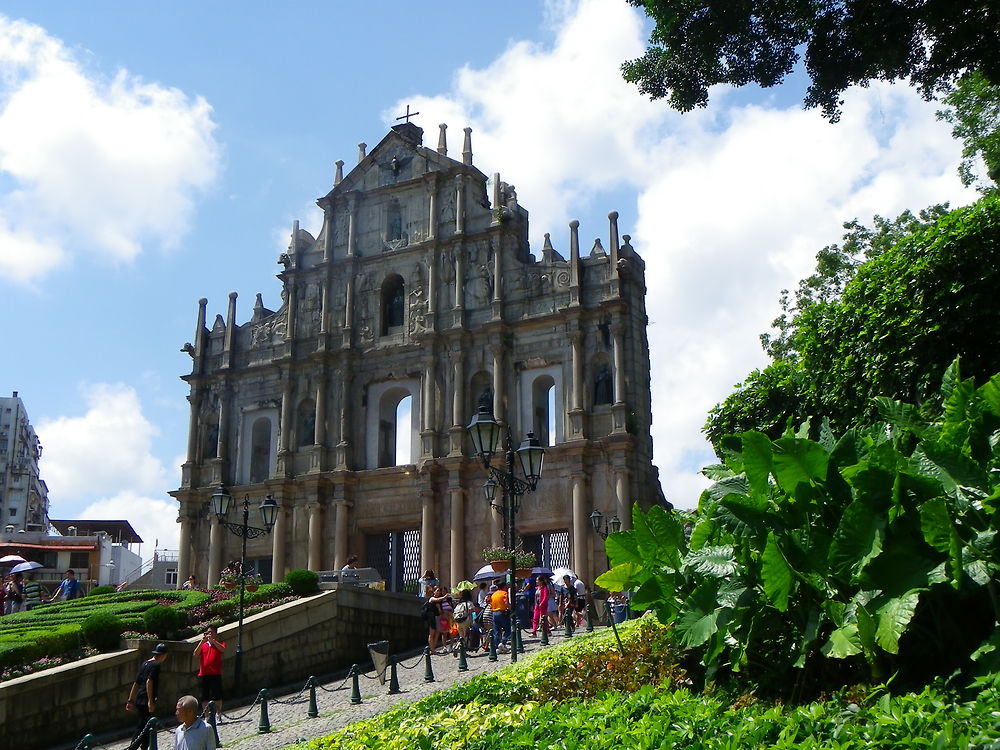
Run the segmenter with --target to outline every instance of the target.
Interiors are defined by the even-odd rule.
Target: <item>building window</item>
[[[382,285],[382,335],[388,335],[391,329],[404,326],[405,300],[405,289],[403,279],[397,275],[390,275]]]
[[[177,569],[169,569],[165,571],[164,582],[166,586],[176,587],[178,582],[178,573]]]
[[[310,446],[314,444],[316,423],[315,413],[316,409],[314,400],[309,399],[302,400],[298,407],[296,420],[297,426],[296,443],[298,447]]]
[[[532,383],[532,430],[539,441],[543,446],[550,446],[555,444],[555,383],[553,378],[547,374],[535,379]]]
[[[527,535],[522,538],[523,546],[525,550],[534,554],[541,565],[552,570],[559,567],[568,567],[570,555],[569,544],[569,536],[567,531],[555,531],[542,533],[537,535]]]
[[[15,508],[9,508],[8,512],[10,517],[16,517],[17,513],[17,509]]]
[[[70,560],[69,567],[75,569],[87,569],[89,566],[89,552],[70,552]]]
[[[412,416],[411,411],[412,397],[406,390],[394,388],[387,391],[382,395],[379,406],[378,439],[378,468],[409,464],[411,459],[410,452],[412,428]]]
[[[255,483],[264,481],[269,478],[271,471],[270,465],[271,447],[271,420],[262,416],[254,421],[251,434],[250,482]]]

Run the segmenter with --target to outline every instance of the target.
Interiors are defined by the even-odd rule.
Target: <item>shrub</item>
[[[94,588],[89,592],[88,596],[96,596],[108,594],[116,593],[115,587],[108,585],[102,585]]]
[[[143,613],[143,623],[147,632],[154,633],[159,637],[164,638],[182,626],[182,615],[171,607],[157,605],[148,609]]]
[[[81,629],[83,636],[87,643],[101,651],[110,651],[118,648],[124,628],[121,618],[107,610],[94,612],[83,622]]]
[[[317,573],[313,571],[304,569],[290,570],[286,575],[284,580],[291,588],[294,594],[302,596],[314,593],[318,591],[319,577]]]

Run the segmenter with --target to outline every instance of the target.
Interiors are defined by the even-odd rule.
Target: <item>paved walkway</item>
[[[424,682],[425,670],[423,655],[415,652],[402,659],[397,671],[401,694],[388,695],[388,672],[385,686],[378,683],[372,668],[359,681],[362,703],[354,706],[350,703],[351,681],[342,676],[323,683],[323,689],[317,689],[318,718],[307,718],[308,691],[296,694],[301,685],[296,685],[293,691],[269,697],[268,712],[271,728],[269,733],[259,734],[260,705],[226,706],[225,714],[238,719],[225,721],[218,729],[222,747],[240,750],[276,750],[305,740],[328,735],[350,723],[387,711],[400,703],[415,702],[437,691],[509,665],[511,654],[500,654],[497,662],[490,662],[486,653],[481,652],[468,658],[468,672],[458,672],[458,658],[445,654],[431,656],[435,682]],[[523,640],[525,651],[519,658],[544,648],[537,639],[525,632]],[[159,750],[173,750],[172,731],[159,734]],[[129,745],[127,741],[103,743],[108,750],[123,750]],[[550,643],[554,645],[564,641],[561,629],[550,635]]]

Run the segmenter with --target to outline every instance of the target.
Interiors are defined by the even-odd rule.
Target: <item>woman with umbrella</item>
[[[20,572],[12,572],[8,581],[4,587],[5,597],[4,613],[9,615],[18,612],[23,611],[24,603],[23,574]]]

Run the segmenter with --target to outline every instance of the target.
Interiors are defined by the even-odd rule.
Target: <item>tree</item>
[[[790,421],[796,423],[812,415],[823,414],[839,427],[874,416],[874,396],[884,395],[932,408],[935,384],[954,357],[961,357],[963,373],[982,379],[1000,370],[1000,352],[993,344],[1000,321],[1000,194],[992,193],[967,207],[948,212],[938,205],[916,217],[908,212],[891,222],[877,217],[874,231],[852,222],[843,247],[825,248],[820,255],[820,270],[800,284],[793,306],[785,293],[785,313],[775,321],[777,337],[764,337],[764,345],[775,361],[763,370],[755,371],[710,413],[704,432],[718,448],[723,436],[753,429],[776,439]]]
[[[963,184],[971,186],[978,182],[974,169],[975,159],[981,156],[986,166],[988,177],[995,183],[1000,183],[1000,85],[993,85],[980,72],[972,72],[960,79],[955,88],[944,97],[943,101],[948,108],[937,113],[937,117],[953,125],[952,135],[964,143],[959,171]]]
[[[927,98],[948,89],[963,73],[975,69],[991,83],[1000,84],[1000,6],[992,0],[629,0],[630,4],[643,8],[655,23],[645,55],[623,64],[624,77],[653,99],[667,97],[671,106],[683,112],[708,103],[708,87],[718,84],[772,86],[783,81],[802,56],[812,82],[803,101],[808,108],[818,106],[831,121],[839,119],[842,92],[852,85],[866,86],[872,80],[909,80]]]

